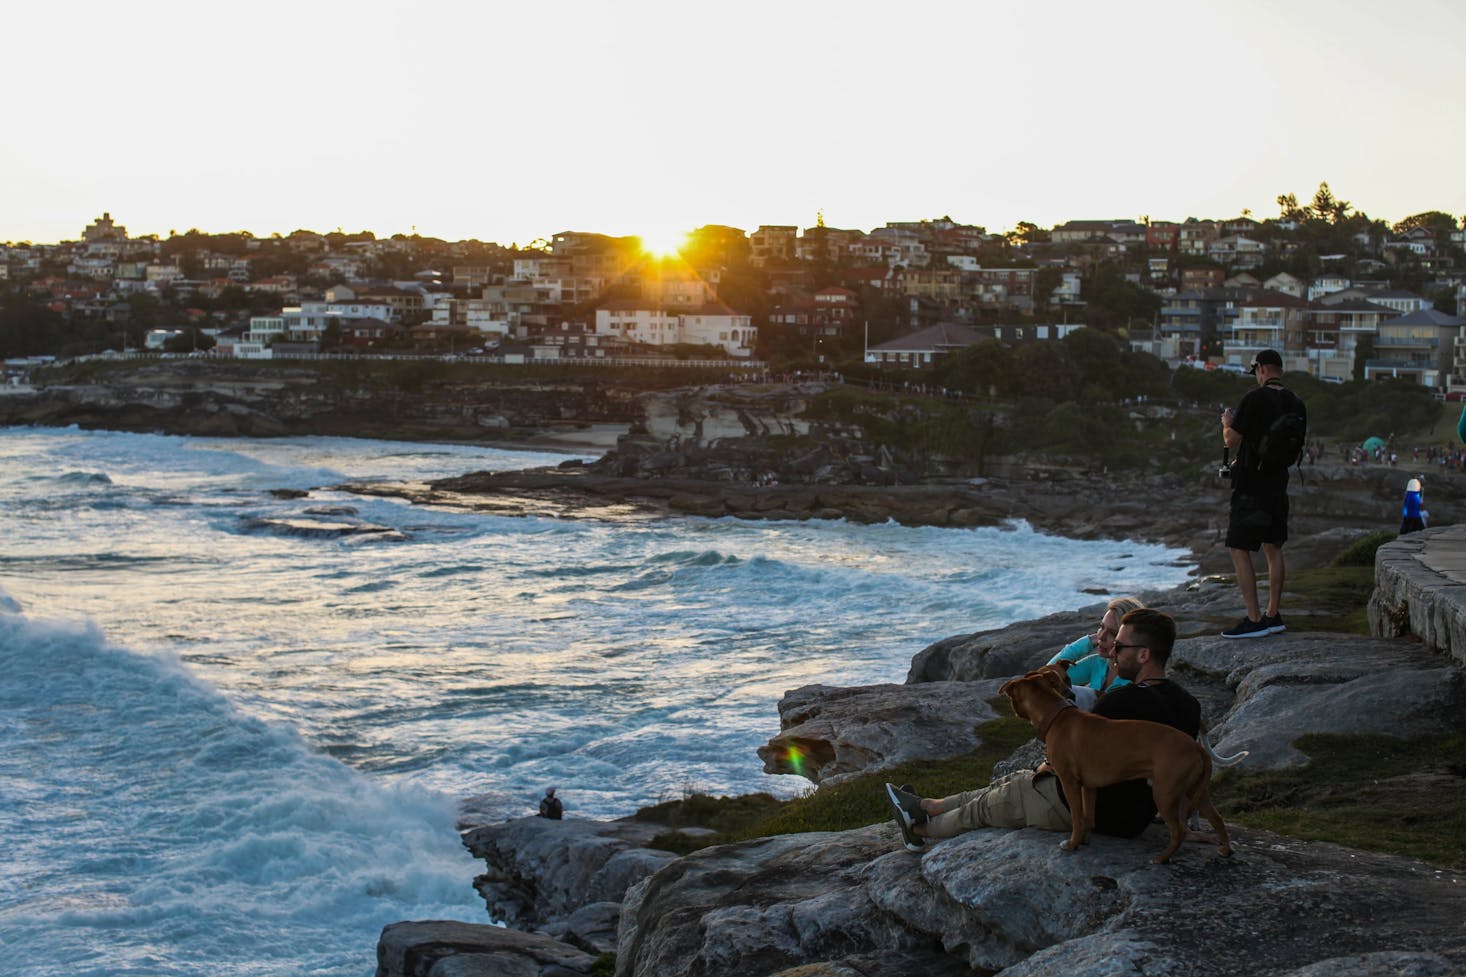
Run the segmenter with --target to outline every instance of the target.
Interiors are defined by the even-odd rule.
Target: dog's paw
[[[1079,847],[1079,843],[1074,842],[1069,839],[1065,839],[1059,843],[1060,849],[1066,851],[1076,851]]]

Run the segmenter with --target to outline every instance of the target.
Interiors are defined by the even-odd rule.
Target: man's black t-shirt
[[[1232,483],[1234,494],[1246,494],[1264,500],[1276,500],[1286,495],[1289,478],[1288,468],[1270,472],[1258,471],[1259,444],[1276,419],[1286,412],[1294,412],[1306,418],[1306,408],[1301,398],[1274,381],[1247,392],[1235,410],[1231,426],[1244,440],[1237,452],[1237,463],[1233,466]]]
[[[1200,731],[1201,711],[1198,701],[1177,684],[1168,680],[1157,680],[1144,684],[1126,685],[1114,688],[1099,698],[1093,712],[1110,719],[1146,720],[1171,726],[1194,738]],[[1124,782],[1099,789],[1097,793],[1095,831],[1102,834],[1124,837],[1137,837],[1150,824],[1156,813],[1151,788],[1144,779]]]

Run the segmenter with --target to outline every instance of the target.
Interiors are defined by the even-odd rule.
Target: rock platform
[[[615,933],[617,977],[904,977],[908,974],[1097,977],[1119,974],[1210,977],[1439,977],[1466,972],[1466,872],[1232,825],[1233,857],[1224,858],[1200,838],[1189,841],[1167,867],[1148,862],[1164,843],[1164,829],[1155,825],[1138,839],[1097,838],[1078,853],[1061,852],[1054,834],[1036,830],[977,830],[910,854],[889,821],[850,831],[784,835],[707,848],[682,858],[640,847],[656,828],[632,821],[564,823],[529,818],[476,828],[465,840],[489,868],[477,885],[503,918],[537,936],[486,925],[447,941],[432,923],[402,924],[384,931],[379,977],[509,974],[587,975]],[[1217,636],[1215,620],[1236,605],[1232,585],[1204,578],[1177,590],[1141,595],[1176,616],[1180,632],[1171,673],[1199,698],[1218,753],[1246,750],[1249,769],[1287,770],[1307,762],[1294,743],[1305,733],[1368,732],[1407,736],[1466,729],[1466,679],[1453,626],[1396,637],[1294,631],[1241,642]],[[836,783],[923,755],[911,742],[934,743],[931,756],[967,749],[1000,680],[1039,663],[1097,616],[1100,605],[939,642],[915,656],[906,684],[853,689],[812,686],[788,692],[780,706],[782,729],[760,753],[775,768],[790,742],[821,761],[799,771],[813,781]],[[1376,575],[1409,577],[1411,608],[1433,607],[1432,620],[1466,613],[1466,533],[1447,528],[1382,547]],[[1433,776],[1460,777],[1443,765]],[[407,960],[433,964],[397,970]]]

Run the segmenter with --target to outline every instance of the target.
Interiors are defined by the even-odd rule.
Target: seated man
[[[927,839],[941,840],[978,827],[1033,828],[1068,832],[1072,815],[1057,778],[1044,762],[1034,771],[1017,771],[985,787],[939,799],[922,798],[902,788],[886,785],[888,797],[908,850],[923,851]],[[1166,667],[1175,639],[1174,619],[1154,609],[1142,608],[1126,612],[1112,649],[1118,674],[1131,684],[1113,687],[1097,701],[1093,713],[1112,719],[1139,719],[1167,724],[1194,738],[1200,730],[1201,710],[1195,698],[1166,677]],[[1149,784],[1142,779],[1101,788],[1097,794],[1095,832],[1122,837],[1137,837],[1157,815]]]

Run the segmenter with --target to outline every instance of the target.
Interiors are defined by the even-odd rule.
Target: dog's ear
[[[1067,679],[1067,670],[1062,671],[1056,667],[1047,667],[1040,671],[1046,683],[1057,693],[1062,696],[1067,696],[1069,692],[1069,683]]]

